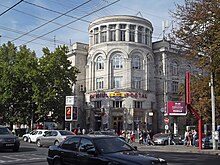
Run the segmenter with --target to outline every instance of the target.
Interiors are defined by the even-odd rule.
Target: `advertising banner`
[[[168,108],[168,115],[173,116],[184,116],[187,114],[187,110],[186,107],[185,102],[172,101],[168,101],[167,110]]]

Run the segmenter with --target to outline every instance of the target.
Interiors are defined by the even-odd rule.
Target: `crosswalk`
[[[24,162],[31,162],[42,161],[46,161],[46,156],[41,154],[8,154],[10,155],[5,156],[7,155],[0,155],[0,165],[13,164],[13,165],[16,164]]]

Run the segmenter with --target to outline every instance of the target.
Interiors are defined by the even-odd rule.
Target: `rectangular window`
[[[122,78],[124,77],[121,76],[117,76],[113,78],[113,88],[121,88],[122,86],[121,81],[122,83]]]
[[[172,92],[176,92],[174,93],[178,92],[178,84],[180,84],[176,81],[172,81]]]
[[[103,89],[104,85],[104,79],[102,78],[96,78],[96,89]]]
[[[138,29],[138,43],[143,43],[143,27],[139,26]]]
[[[112,41],[116,41],[116,25],[109,25],[109,40]]]
[[[148,45],[149,43],[149,29],[145,29],[145,44]]]
[[[134,42],[135,42],[135,25],[130,25],[129,39],[129,41]]]
[[[94,44],[98,44],[99,42],[99,33],[98,28],[95,28],[94,31]]]
[[[122,101],[113,101],[113,108],[122,108]]]
[[[134,107],[137,108],[142,108],[142,102],[140,101],[134,101]]]
[[[126,27],[126,25],[125,24],[121,24],[120,27],[119,35],[120,39],[118,40],[122,41],[125,41]]]
[[[101,34],[101,38],[100,42],[106,42],[107,38],[107,30],[106,26],[101,26],[101,32],[100,36]]]
[[[142,84],[141,81],[142,81],[141,77],[133,77],[132,88],[137,89],[141,89],[142,88]]]
[[[101,101],[94,101],[94,108],[101,108],[102,106]]]

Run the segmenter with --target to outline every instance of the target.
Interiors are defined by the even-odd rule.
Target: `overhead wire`
[[[20,36],[19,36],[11,41],[12,42],[30,33],[38,29],[39,29],[44,26],[61,17],[67,14],[68,13],[69,13],[75,10],[80,7],[81,7],[86,4],[90,2],[92,0],[89,0],[75,7],[70,10],[66,11],[68,12],[63,13],[60,15],[54,18],[39,26],[25,33]],[[27,2],[25,1],[24,1],[25,3]]]
[[[7,31],[8,31],[19,34],[25,34],[25,32],[23,31],[21,31],[10,28],[3,26],[0,25],[0,29]],[[49,42],[53,42],[53,39],[43,37],[42,40],[48,41]],[[67,42],[58,40],[55,41],[61,44],[67,44]],[[27,34],[27,36],[33,37],[37,37],[39,35],[31,34]]]
[[[12,9],[23,1],[24,0],[21,0],[15,4],[0,14],[1,17],[3,15]]]
[[[98,11],[103,10],[103,9],[116,3],[121,0],[117,0],[109,4],[94,11],[90,12],[90,13],[83,16],[75,20],[65,24],[64,25],[53,30],[43,34],[23,44],[27,44],[33,41],[42,37],[58,30],[71,24],[82,19],[83,18],[88,16]]]
[[[29,2],[27,3],[43,9],[46,10],[56,13],[60,14],[64,14],[47,8],[43,7],[39,5],[37,5]],[[48,20],[47,20],[43,18],[41,18],[37,16],[31,15],[33,14],[26,13],[22,11],[16,10],[18,9],[12,9],[18,12],[20,12],[27,15],[31,16],[35,18],[47,21],[50,21]],[[74,28],[73,28],[69,26],[67,26],[67,28],[71,28],[70,29],[79,31],[83,33],[87,33],[88,35],[88,32],[84,31]],[[91,23],[90,21],[83,19],[80,21],[88,22],[86,23]],[[61,26],[63,25],[52,21],[51,23],[53,23],[57,25]],[[66,16],[74,18],[78,18],[76,17],[74,17],[70,15],[64,15]],[[159,37],[153,37],[152,35],[152,38],[159,39]],[[54,42],[55,41],[51,39],[51,41],[47,40],[50,42]],[[0,5],[6,7],[8,7],[1,4]],[[41,38],[41,39],[45,40],[42,38]],[[23,34],[24,36],[24,33]],[[62,45],[62,42],[61,43]]]

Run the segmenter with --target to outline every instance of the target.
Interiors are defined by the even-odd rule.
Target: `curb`
[[[151,152],[149,151],[166,152],[170,152],[187,153],[193,153],[204,154],[220,156],[220,150],[218,150],[204,149],[200,150],[196,147],[187,147],[180,145],[163,146],[157,146],[159,145],[153,146],[151,146],[141,145],[137,143],[134,143],[133,146],[137,146],[138,150],[141,151],[147,151]]]

